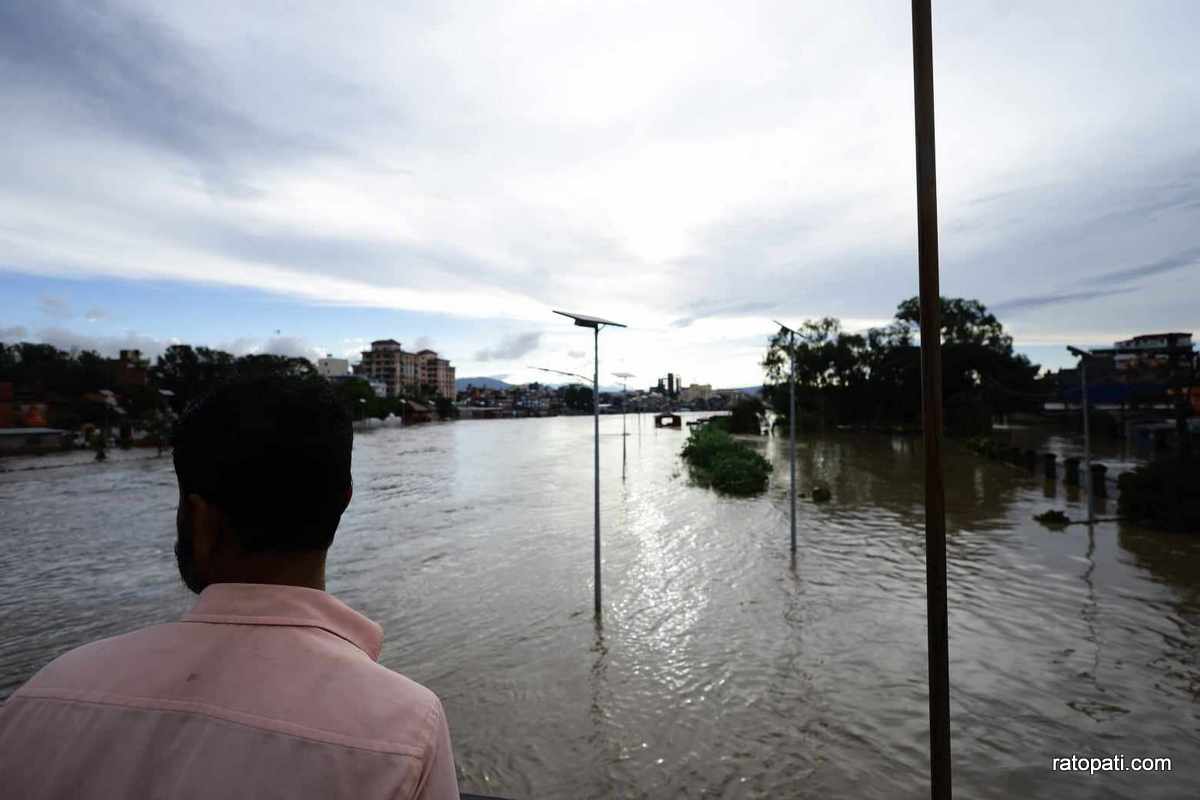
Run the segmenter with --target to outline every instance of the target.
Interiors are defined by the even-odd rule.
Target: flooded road
[[[799,501],[799,558],[789,555],[786,440],[765,438],[757,445],[777,464],[770,491],[758,499],[727,499],[691,485],[677,455],[686,434],[629,421],[627,478],[621,482],[621,417],[601,419],[605,616],[602,629],[592,623],[591,421],[589,417],[459,422],[370,432],[355,437],[355,495],[329,557],[329,590],[385,626],[384,663],[435,689],[447,706],[463,789],[514,797],[927,797],[927,718],[922,490],[919,439],[848,433],[806,436],[798,449],[801,488],[821,480],[833,490],[829,504]],[[1016,466],[981,460],[951,442],[946,457],[954,784],[961,797],[1193,797],[1200,773],[1200,538],[1153,533],[1115,522],[1050,531],[1030,519],[1050,507],[1081,517],[1080,498]],[[192,602],[176,576],[172,551],[176,489],[169,459],[119,454],[103,465],[81,455],[4,461],[0,475],[0,697],[57,654],[82,642],[179,616]],[[1114,755],[1172,757],[1171,773],[1051,773],[1053,756]],[[1050,446],[1068,453],[1075,443],[1059,437]]]

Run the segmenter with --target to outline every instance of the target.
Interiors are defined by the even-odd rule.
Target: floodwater
[[[789,558],[786,439],[758,440],[777,468],[767,495],[729,500],[690,484],[677,456],[685,434],[629,419],[627,476],[621,481],[621,417],[601,419],[604,627],[592,620],[592,420],[586,417],[458,422],[359,434],[354,451],[355,496],[330,555],[329,589],[386,627],[382,662],[435,689],[447,707],[463,789],[515,798],[816,797],[927,797],[927,704],[921,453],[918,439],[844,433],[806,436],[798,449],[800,486],[822,481],[833,490],[831,503],[799,502],[799,554]],[[1030,518],[1050,507],[1081,515],[1080,497],[1011,465],[981,460],[950,442],[946,462],[954,783],[961,797],[1193,797],[1200,780],[1200,538],[1149,532],[1114,522],[1050,531]],[[5,696],[52,657],[87,640],[174,618],[191,603],[173,571],[173,514],[177,495],[169,459],[122,453],[99,465],[79,455],[3,461],[0,476],[0,696]],[[1172,757],[1170,773],[1053,773],[1053,757],[1119,755]],[[1049,446],[1066,453],[1078,444],[1057,436]]]

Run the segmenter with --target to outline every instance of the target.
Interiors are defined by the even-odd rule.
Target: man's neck
[[[219,577],[214,579],[212,583],[252,583],[278,585],[288,585],[325,590],[325,551],[311,553],[267,554],[246,554],[235,567],[226,571]]]

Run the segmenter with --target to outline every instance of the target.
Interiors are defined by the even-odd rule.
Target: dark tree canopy
[[[794,336],[797,392],[801,424],[892,426],[919,425],[921,400],[918,298],[911,298],[900,303],[892,323],[860,333],[846,333],[835,317],[805,321]],[[1039,368],[1022,355],[1013,354],[1012,340],[996,317],[978,300],[942,298],[943,387],[947,426],[951,431],[974,432],[988,427],[993,414],[1037,408],[1042,399],[1035,382]],[[765,393],[776,411],[786,416],[792,337],[781,332],[771,338],[763,364],[767,378]]]

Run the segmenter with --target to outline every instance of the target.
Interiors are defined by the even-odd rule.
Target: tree
[[[900,303],[892,323],[860,334],[844,332],[834,317],[807,321],[799,327],[794,340],[797,400],[803,422],[884,426],[919,424],[921,396],[918,298],[911,298]],[[1012,341],[999,322],[980,301],[942,297],[943,387],[947,429],[957,432],[972,432],[988,427],[994,413],[1038,408],[1044,396],[1036,382],[1038,367],[1012,350]],[[786,421],[792,338],[781,332],[771,338],[763,364],[767,378],[763,393]]]
[[[235,358],[229,353],[204,347],[192,348],[189,344],[170,345],[149,370],[150,381],[159,388],[170,390],[173,394],[171,403],[175,411],[182,411],[190,401],[198,397],[216,384],[233,376],[235,369]]]
[[[439,419],[445,420],[453,418],[458,415],[458,410],[454,405],[453,401],[448,398],[438,396],[435,401],[436,409]]]
[[[728,425],[728,429],[731,433],[742,434],[760,434],[762,430],[762,420],[765,414],[765,407],[760,399],[753,397],[745,397],[736,402],[731,409]]]
[[[564,404],[570,409],[577,411],[584,411],[591,412],[593,409],[593,391],[591,387],[578,384],[573,384],[565,388],[564,397]]]

